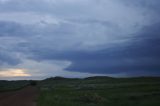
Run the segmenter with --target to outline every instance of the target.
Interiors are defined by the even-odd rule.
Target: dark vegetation
[[[24,87],[29,85],[29,81],[2,81],[1,79],[0,84],[0,92],[10,91],[14,90],[18,90]]]
[[[37,81],[31,80],[30,83],[31,86],[36,86],[37,85]]]
[[[160,78],[156,77],[150,77],[128,78],[122,78],[100,77],[91,77],[83,79],[79,79],[75,78],[75,79],[59,77],[55,77],[53,78],[49,78],[42,81],[10,81],[12,82],[4,81],[0,81],[0,87],[1,91],[4,91],[12,89],[19,88],[29,85],[36,86],[38,87],[40,92],[38,100],[38,106],[160,106]]]
[[[60,77],[55,77],[57,78],[51,78],[41,81],[38,85],[40,89],[41,93],[39,97],[38,104],[38,106],[89,106],[160,106],[160,78],[145,77],[135,78],[121,78],[101,77],[91,77],[84,79],[68,79]]]

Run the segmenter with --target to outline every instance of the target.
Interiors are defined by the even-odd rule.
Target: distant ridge
[[[88,77],[84,79],[114,79],[116,78],[105,76],[94,76],[92,77]]]
[[[55,76],[57,77],[51,77],[44,80],[75,80],[79,78],[67,78],[59,76]]]
[[[66,80],[82,80],[82,79],[86,80],[90,80],[103,79],[111,79],[109,80],[118,79],[160,79],[160,77],[153,77],[149,76],[143,77],[144,76],[136,77],[132,77],[122,78],[124,77],[120,78],[116,78],[107,76],[95,76],[84,78],[67,78],[59,76],[55,76],[57,77],[51,77],[43,80],[45,81],[56,80],[54,81],[59,81],[63,80],[61,81]]]

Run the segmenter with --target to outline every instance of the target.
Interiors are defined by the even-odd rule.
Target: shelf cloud
[[[98,75],[106,75],[119,77],[126,76],[160,76],[160,29],[160,21],[159,17],[160,7],[159,8],[160,2],[156,0],[133,0],[135,1],[125,0],[121,1],[115,0],[22,0],[0,0],[0,70],[3,74],[9,72],[6,70],[21,69],[25,69],[25,73],[29,73],[30,78],[37,77],[41,78],[46,77],[55,76],[78,77],[82,77]]]

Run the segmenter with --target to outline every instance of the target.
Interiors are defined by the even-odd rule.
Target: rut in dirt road
[[[27,87],[21,90],[12,92],[0,93],[0,106],[36,106],[36,100],[38,95],[37,88],[35,87],[29,87],[31,86]]]

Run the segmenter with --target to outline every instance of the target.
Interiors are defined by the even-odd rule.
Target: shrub
[[[37,84],[37,82],[35,81],[30,81],[30,85],[32,86],[36,86]]]

